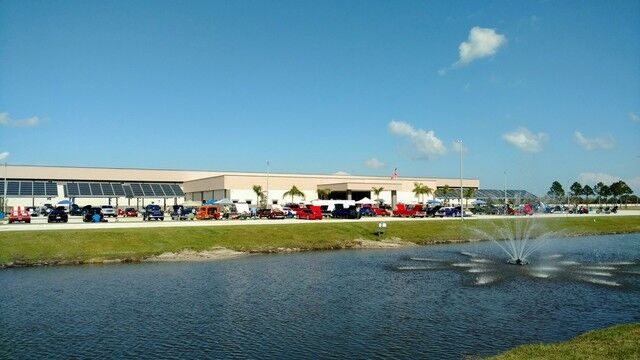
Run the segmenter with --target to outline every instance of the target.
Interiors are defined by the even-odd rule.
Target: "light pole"
[[[507,204],[507,189],[506,185],[507,181],[507,173],[505,169],[504,174],[504,199],[505,207]]]
[[[266,204],[267,208],[270,208],[269,203],[269,186],[270,168],[270,161],[268,160],[266,161],[267,171],[267,178],[266,197]]]
[[[4,177],[3,196],[3,200],[2,207],[1,211],[6,214],[6,211],[5,211],[7,207],[6,205],[7,189],[7,162],[5,159],[5,168]]]
[[[463,190],[463,141],[461,140],[457,140],[457,143],[459,143],[460,159],[460,195],[461,217],[461,221],[464,221],[464,208],[463,201],[464,197]]]

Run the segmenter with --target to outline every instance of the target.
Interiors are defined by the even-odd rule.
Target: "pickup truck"
[[[143,217],[143,221],[158,220],[164,221],[164,214],[162,210],[159,205],[155,205],[151,204],[153,205],[148,205],[145,207],[145,211]]]

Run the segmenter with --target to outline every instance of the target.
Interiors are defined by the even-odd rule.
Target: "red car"
[[[376,216],[390,216],[390,212],[387,210],[382,208],[376,207],[371,207],[372,211],[374,212]]]
[[[126,208],[125,210],[124,208],[123,215],[121,216],[128,217],[138,217],[138,211],[134,208]]]
[[[322,220],[323,217],[322,212],[320,207],[316,206],[311,206],[307,208],[299,208],[297,211],[297,215],[299,219],[316,220]]]
[[[424,209],[422,204],[408,205],[401,204],[397,204],[395,209],[392,214],[397,217],[425,217],[426,213]]]
[[[9,215],[9,223],[19,222],[30,223],[31,221],[31,217],[27,209],[23,207],[13,207],[12,210]]]

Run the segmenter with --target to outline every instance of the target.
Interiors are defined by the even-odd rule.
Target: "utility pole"
[[[267,208],[270,208],[269,197],[269,187],[270,169],[270,161],[268,160],[266,161],[267,171],[267,179],[266,198],[266,202]]]
[[[464,221],[464,206],[463,202],[464,198],[463,187],[463,142],[462,140],[458,140],[456,141],[460,144],[459,148],[460,154],[460,197],[461,217],[461,221]]]
[[[6,203],[7,193],[7,161],[5,161],[5,168],[4,179],[3,198],[3,205],[2,212],[6,214],[6,211],[5,211],[7,207]]]

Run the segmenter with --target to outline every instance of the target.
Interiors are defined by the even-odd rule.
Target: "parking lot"
[[[0,232],[13,231],[29,231],[77,229],[109,229],[130,228],[181,227],[224,226],[293,224],[302,224],[356,222],[383,222],[406,221],[420,221],[424,222],[435,221],[461,221],[461,219],[448,217],[442,218],[412,218],[390,217],[363,217],[359,219],[331,219],[315,220],[283,219],[279,220],[273,219],[222,220],[209,220],[177,221],[172,220],[166,216],[164,221],[143,221],[141,217],[126,218],[128,217],[108,218],[107,222],[99,223],[84,223],[81,216],[69,216],[69,223],[47,223],[47,218],[42,216],[32,218],[30,224],[19,223],[7,224],[6,219],[0,226]],[[618,213],[609,215],[603,214],[535,214],[526,218],[578,217],[591,217],[595,218],[609,216],[640,216],[640,210],[627,210],[621,209]],[[487,215],[476,215],[464,219],[467,221],[472,221],[480,219],[495,219],[524,218],[523,216]]]

